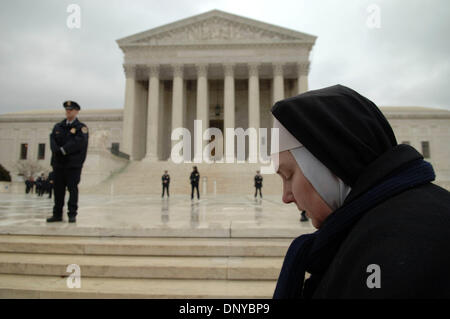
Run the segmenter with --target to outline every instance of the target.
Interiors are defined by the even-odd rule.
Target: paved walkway
[[[176,195],[168,199],[162,199],[158,196],[129,195],[115,196],[80,194],[79,209],[76,224],[68,224],[66,214],[63,222],[48,224],[44,220],[51,215],[53,201],[46,196],[41,198],[33,194],[0,194],[0,234],[60,235],[77,236],[159,237],[266,237],[293,238],[305,233],[314,232],[310,222],[299,222],[300,214],[294,204],[284,204],[279,196],[269,196],[257,201],[251,196],[234,196],[228,195],[208,197],[193,201],[187,196]]]

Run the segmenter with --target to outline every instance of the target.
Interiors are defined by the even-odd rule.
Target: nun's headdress
[[[345,198],[367,166],[382,154],[388,151],[397,144],[393,131],[386,119],[374,103],[351,89],[341,85],[336,85],[326,88],[309,91],[300,95],[277,102],[271,109],[274,118],[274,127],[280,128],[280,146],[279,151],[290,150],[306,177],[329,206],[334,210],[342,205]]]

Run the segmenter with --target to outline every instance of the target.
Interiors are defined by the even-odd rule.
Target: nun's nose
[[[288,204],[292,202],[294,202],[294,197],[291,191],[284,191],[283,194],[282,199],[284,203]]]

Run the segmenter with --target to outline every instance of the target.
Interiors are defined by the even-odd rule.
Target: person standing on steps
[[[261,193],[263,178],[261,175],[259,170],[255,173],[257,173],[254,178],[255,193],[254,197],[257,198],[257,194],[259,190],[260,199],[261,197],[262,199],[262,193]]]
[[[77,116],[80,110],[80,106],[75,101],[67,101],[63,103],[66,113],[66,119],[56,124],[55,125],[50,136],[50,142],[52,153],[51,164],[53,168],[54,178],[54,201],[53,216],[47,219],[47,222],[58,222],[62,221],[62,217],[66,187],[70,195],[68,203],[68,211],[69,223],[74,223],[76,220],[78,205],[78,185],[80,181],[82,167],[87,155],[88,141],[89,136],[87,126],[78,120]]]
[[[200,199],[199,191],[198,184],[199,186],[200,175],[196,166],[194,166],[190,176],[191,190],[191,200],[193,200],[194,196],[194,189],[196,189],[197,193],[197,198]]]
[[[162,188],[163,186],[162,195],[162,199],[164,196],[166,190],[167,192],[167,197],[169,197],[169,189],[170,179],[170,175],[169,175],[167,170],[165,170],[163,175],[162,176]]]

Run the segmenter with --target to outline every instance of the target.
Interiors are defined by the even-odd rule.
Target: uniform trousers
[[[58,168],[54,167],[54,204],[53,215],[58,217],[62,217],[66,188],[69,192],[68,211],[68,217],[74,217],[77,215],[78,203],[78,185],[80,181],[81,172],[82,168]]]

